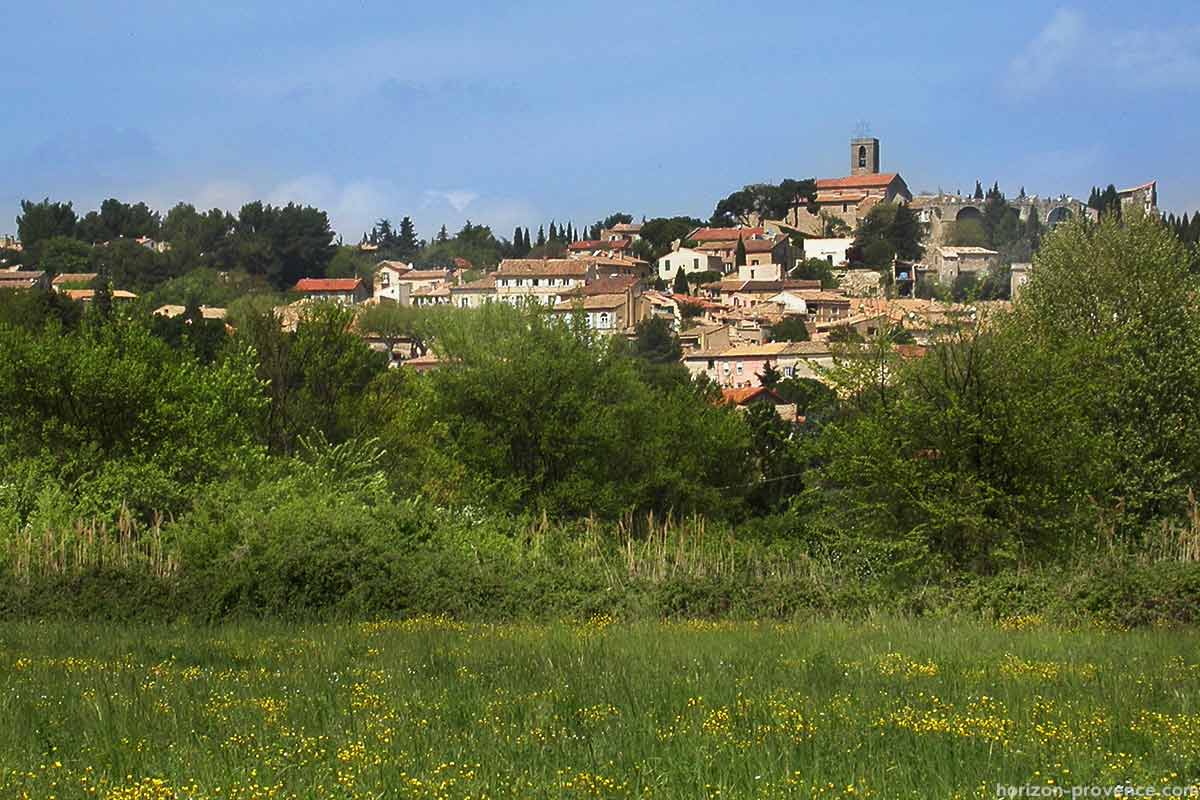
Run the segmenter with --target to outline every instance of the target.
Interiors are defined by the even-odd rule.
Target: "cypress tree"
[[[735,266],[739,267],[747,265],[747,256],[745,244],[741,236],[739,237],[735,253]]]
[[[975,185],[975,189],[973,195],[973,199],[980,200],[984,199],[984,194],[981,183],[978,179]]]
[[[674,277],[672,290],[674,294],[685,295],[689,294],[689,286],[686,276],[681,266]]]
[[[543,226],[539,226],[539,229],[537,239],[537,246],[541,247],[545,245],[547,241],[545,231]]]

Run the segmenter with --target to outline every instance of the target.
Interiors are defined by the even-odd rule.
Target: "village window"
[[[608,316],[607,312],[602,312],[600,315],[600,328],[608,328]]]
[[[469,307],[469,298],[463,297],[460,301],[460,306],[464,308]]]
[[[668,259],[663,259],[662,264],[664,270],[668,270],[669,272],[670,266],[670,260]]]
[[[699,259],[694,257],[693,262],[693,268],[698,271],[699,269]]]
[[[532,281],[532,286],[538,286],[539,284],[539,279],[537,278],[533,278]]]
[[[736,373],[740,375],[742,374],[743,370],[743,365],[740,361],[736,365]]]
[[[386,287],[390,286],[390,273],[385,270],[381,274],[381,286],[386,288]]]
[[[858,153],[858,166],[861,168],[865,168],[867,165],[867,151],[865,146],[860,146]]]

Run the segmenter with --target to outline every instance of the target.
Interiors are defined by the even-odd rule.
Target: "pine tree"
[[[440,228],[435,240],[439,243],[444,243],[449,241],[449,237],[447,229],[444,223]]]
[[[399,234],[395,238],[395,248],[397,256],[403,260],[410,260],[415,257],[420,249],[420,243],[415,233],[415,226],[410,217],[404,216],[401,221]]]
[[[675,275],[672,288],[673,293],[679,295],[687,295],[690,293],[687,279],[682,267],[680,267]]]
[[[984,199],[984,194],[981,183],[977,179],[973,196],[974,199],[979,200]]]
[[[769,389],[772,389],[779,384],[783,377],[779,370],[768,361],[764,365],[762,372],[757,376],[761,385]]]

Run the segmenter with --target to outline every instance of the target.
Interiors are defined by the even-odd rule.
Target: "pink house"
[[[819,378],[816,368],[832,365],[833,357],[827,342],[803,342],[780,342],[760,344],[744,344],[711,351],[700,350],[685,354],[683,361],[693,377],[704,374],[722,388],[753,388],[761,386],[760,376],[769,362],[784,378],[797,377]]]

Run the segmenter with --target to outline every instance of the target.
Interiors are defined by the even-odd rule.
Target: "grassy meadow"
[[[1060,630],[1027,616],[995,625],[897,620],[776,624],[694,622],[619,624],[607,618],[547,625],[476,625],[431,618],[300,627],[256,624],[210,628],[10,623],[0,627],[0,798],[133,798],[838,797],[917,798],[994,797],[997,785],[1181,785],[1200,778],[1200,638],[1193,632]]]

